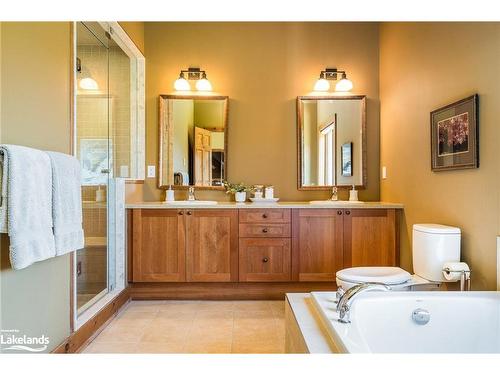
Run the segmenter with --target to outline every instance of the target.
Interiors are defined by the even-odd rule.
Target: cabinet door
[[[134,208],[132,217],[133,237],[133,276],[132,278],[134,282],[181,282],[186,280],[185,269],[185,231],[183,211],[179,210],[157,209],[158,210],[150,209],[143,210]]]
[[[336,272],[343,268],[343,211],[334,209],[295,209],[293,213],[293,252],[292,271],[294,280],[303,281],[335,281]]]
[[[238,214],[237,210],[231,209],[227,210],[207,209],[186,210],[187,245],[186,249],[187,269],[187,281],[202,282],[221,282],[238,281]]]
[[[393,209],[346,209],[344,212],[344,267],[371,266],[396,266],[398,262],[398,255],[396,225],[396,211]]]
[[[240,239],[239,252],[239,280],[244,282],[287,281],[291,281],[291,243],[289,238],[246,238]]]

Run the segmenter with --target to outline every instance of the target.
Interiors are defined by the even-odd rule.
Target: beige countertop
[[[310,209],[321,208],[333,208],[337,209],[341,208],[358,209],[402,209],[404,208],[403,204],[386,202],[373,202],[353,203],[346,201],[340,201],[333,203],[326,202],[322,204],[311,204],[308,202],[290,202],[266,203],[246,203],[224,202],[219,202],[215,205],[199,205],[195,203],[184,203],[181,201],[174,203],[157,202],[143,202],[127,203],[126,208],[132,209],[136,208],[147,209],[184,209],[188,208],[209,209],[231,209],[276,208],[306,208]]]

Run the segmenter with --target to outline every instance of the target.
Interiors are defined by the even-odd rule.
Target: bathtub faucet
[[[362,283],[351,288],[344,292],[337,305],[337,310],[339,313],[339,322],[344,323],[350,323],[350,310],[352,302],[356,296],[366,291],[389,291],[392,289],[390,287],[384,284],[380,283]]]

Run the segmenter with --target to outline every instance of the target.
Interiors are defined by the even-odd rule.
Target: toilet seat
[[[404,270],[398,267],[354,267],[341,270],[336,273],[336,277],[340,280],[350,283],[362,283],[373,282],[382,283],[388,285],[396,285],[405,283],[411,279],[411,274]]]

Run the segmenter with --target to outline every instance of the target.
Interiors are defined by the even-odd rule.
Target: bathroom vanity
[[[287,203],[266,205],[224,203],[200,208],[195,205],[168,205],[161,203],[141,203],[128,205],[129,261],[129,280],[134,298],[282,298],[285,292],[333,289],[335,285],[335,274],[340,269],[353,266],[382,265],[393,266],[398,264],[398,212],[402,205],[371,202],[362,204],[340,204],[311,205],[307,203]]]

